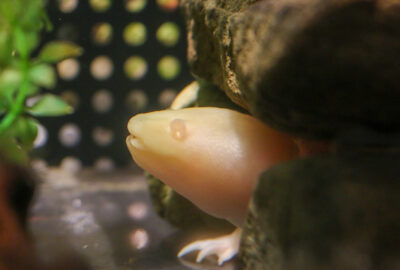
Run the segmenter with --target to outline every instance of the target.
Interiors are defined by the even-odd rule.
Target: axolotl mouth
[[[127,136],[126,141],[128,147],[131,152],[131,147],[133,147],[135,149],[142,149],[143,147],[143,143],[141,139],[138,135],[138,133],[140,130],[141,122],[143,121],[137,119],[141,117],[136,116],[132,118],[131,118],[129,122],[128,123],[128,130],[130,134],[130,135]]]
[[[128,135],[126,139],[126,140],[128,147],[128,148],[132,147],[136,149],[140,149],[143,148],[143,144],[141,142],[139,138],[134,135]]]

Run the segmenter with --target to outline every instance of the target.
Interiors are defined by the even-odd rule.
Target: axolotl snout
[[[226,219],[239,228],[244,221],[249,201],[257,180],[260,173],[277,163],[294,158],[298,153],[297,148],[292,139],[288,136],[272,129],[249,115],[227,109],[207,107],[166,110],[137,115],[129,120],[128,129],[130,134],[127,138],[127,144],[133,158],[138,165],[161,180],[183,196],[187,198],[204,211],[216,217]],[[220,264],[234,255],[237,251],[240,235],[240,229],[228,237],[229,241],[224,237],[213,240],[198,241],[184,248],[180,253],[180,256],[195,250],[201,250],[196,260],[201,261],[206,255],[215,254],[219,257]]]

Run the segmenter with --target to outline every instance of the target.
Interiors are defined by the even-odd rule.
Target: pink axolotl
[[[299,150],[293,139],[289,136],[270,128],[252,116],[227,109],[208,107],[200,107],[175,110],[168,110],[139,114],[130,119],[128,126],[130,134],[127,138],[127,144],[133,158],[137,164],[198,206],[202,210],[216,217],[223,218],[238,227],[232,234],[213,239],[197,241],[184,247],[179,253],[179,257],[194,251],[199,251],[196,262],[201,262],[207,255],[217,255],[220,265],[234,256],[238,251],[241,234],[241,227],[245,219],[248,206],[254,188],[260,173],[278,163],[295,158],[299,154]]]

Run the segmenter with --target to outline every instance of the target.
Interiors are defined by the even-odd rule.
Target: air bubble
[[[71,80],[77,77],[78,73],[79,73],[80,67],[79,62],[75,59],[67,59],[57,64],[57,70],[60,77],[61,78],[65,80]]]
[[[114,136],[113,131],[107,128],[101,127],[96,127],[93,131],[92,135],[95,142],[100,146],[107,146],[111,144]]]
[[[37,126],[38,130],[37,135],[35,139],[33,145],[34,143],[34,148],[39,148],[46,145],[48,138],[48,134],[47,130],[43,125],[39,124]]]
[[[147,31],[145,25],[139,22],[133,22],[126,26],[123,33],[123,37],[126,43],[133,46],[139,46],[143,44],[146,40],[147,36]]]
[[[145,248],[148,244],[149,240],[149,236],[146,230],[142,229],[138,229],[134,231],[133,231],[130,236],[130,242],[132,246],[136,249],[141,249]]]
[[[142,111],[145,109],[148,104],[148,99],[144,91],[143,90],[135,89],[137,90],[132,90],[127,96],[126,101],[126,105],[128,109],[135,112]]]
[[[180,71],[180,63],[179,61],[176,57],[168,55],[166,56],[165,56],[158,62],[157,69],[160,76],[162,78],[165,80],[170,80],[174,79],[179,75]]]
[[[73,147],[77,145],[80,141],[81,137],[81,131],[77,125],[70,123],[63,125],[59,132],[59,139],[62,144],[63,145],[67,147]]]
[[[108,79],[111,75],[113,71],[113,64],[110,58],[106,56],[97,56],[92,62],[90,68],[92,76],[99,80],[103,80]]]
[[[70,13],[75,10],[78,4],[78,0],[58,0],[59,8],[63,13]]]
[[[186,124],[184,120],[180,119],[174,119],[170,124],[170,132],[171,136],[177,140],[181,141],[185,139],[187,135]]]
[[[164,89],[160,94],[158,98],[158,101],[161,106],[161,107],[165,108],[169,107],[175,98],[177,94],[176,90],[172,89]]]
[[[68,156],[64,158],[63,158],[60,164],[60,168],[65,171],[68,172],[75,174],[79,172],[82,168],[82,162],[77,158],[72,156]]]
[[[111,158],[105,157],[100,157],[95,161],[94,166],[97,171],[106,173],[111,172],[113,171],[115,167],[115,163],[114,162]]]
[[[111,110],[113,105],[113,97],[109,90],[99,90],[93,95],[92,100],[92,105],[95,111],[99,113],[105,113]]]
[[[136,202],[128,207],[128,215],[133,219],[138,221],[143,220],[146,218],[149,213],[149,208],[147,204],[143,202]]]
[[[142,11],[145,7],[147,3],[147,0],[125,0],[125,7],[128,12],[136,13]]]
[[[179,40],[180,35],[179,28],[175,23],[171,22],[166,22],[161,25],[158,29],[156,33],[156,37],[159,42],[160,42],[165,46],[170,47],[176,45],[176,44]]]
[[[147,72],[147,68],[148,69],[146,60],[142,57],[138,56],[131,56],[125,61],[124,68],[125,73],[128,78],[137,80],[143,78]]]
[[[178,0],[157,0],[157,4],[158,4],[160,8],[166,11],[173,11],[177,8],[179,3]]]
[[[94,25],[92,29],[92,38],[95,43],[99,45],[105,45],[109,43],[112,39],[113,34],[113,30],[112,26],[108,23],[99,23],[95,25]]]
[[[111,0],[89,0],[90,4],[93,10],[97,12],[104,12],[108,10],[110,8],[111,4]]]
[[[35,159],[31,161],[30,165],[35,172],[40,173],[45,173],[47,171],[48,167],[48,165],[46,161],[42,159]]]

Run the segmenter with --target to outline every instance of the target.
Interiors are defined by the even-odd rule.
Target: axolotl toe
[[[239,228],[245,220],[248,205],[259,174],[275,164],[294,158],[298,153],[297,148],[291,137],[270,128],[252,116],[227,109],[208,107],[201,107],[176,110],[168,110],[139,114],[131,118],[128,124],[128,129],[130,134],[127,138],[127,145],[133,158],[138,165],[161,180],[183,196],[190,200],[201,209],[213,216],[226,219]],[[191,251],[200,250],[198,261],[211,254],[218,255],[220,264],[234,256],[238,249],[240,234],[240,228],[227,237],[213,240],[198,241],[186,247],[178,254],[182,256]]]

